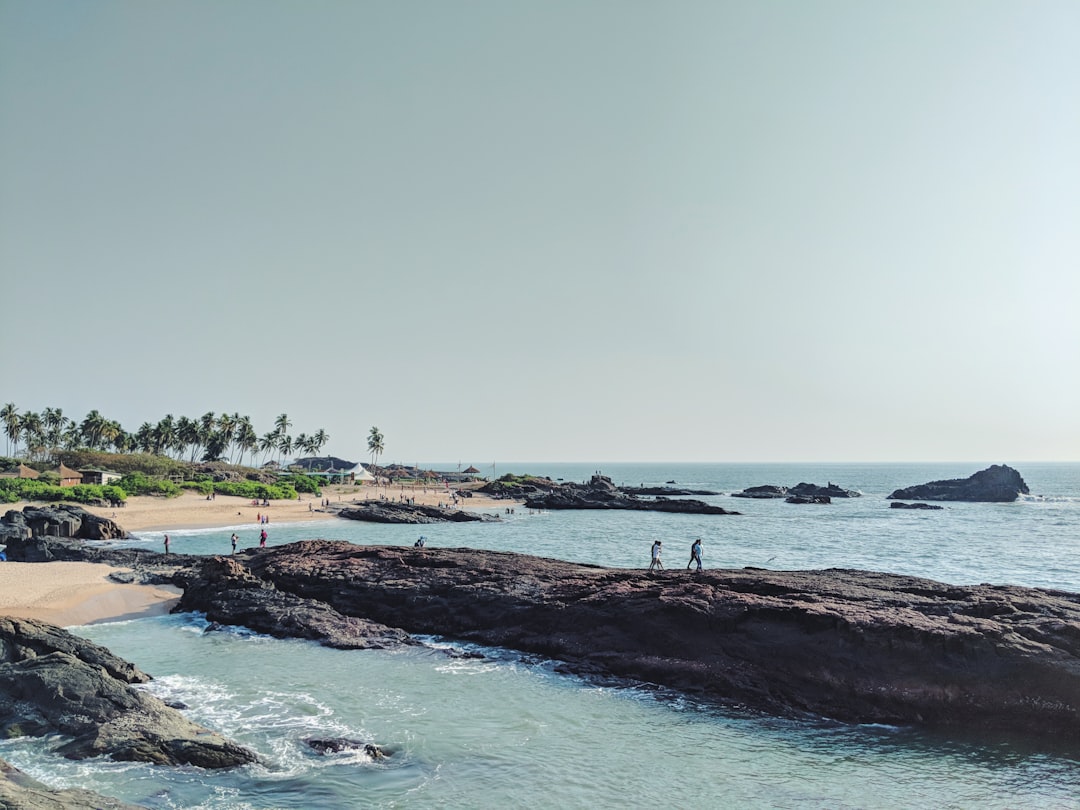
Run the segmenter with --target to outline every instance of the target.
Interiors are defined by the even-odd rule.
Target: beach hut
[[[78,485],[82,483],[83,475],[77,471],[72,469],[61,463],[58,468],[57,472],[59,476],[61,487],[66,487]]]
[[[26,479],[37,479],[40,474],[35,470],[20,462],[16,469],[6,472],[0,473],[0,477]]]
[[[475,475],[480,474],[480,470],[474,466],[470,466],[462,472],[464,474],[471,475]]]

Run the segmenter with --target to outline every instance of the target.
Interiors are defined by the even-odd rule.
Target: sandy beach
[[[118,620],[143,615],[159,615],[167,613],[178,600],[181,592],[173,587],[124,584],[109,581],[107,577],[114,569],[108,565],[76,562],[20,563],[3,561],[0,565],[0,614],[21,618],[36,619],[60,626],[82,625],[105,620]]]
[[[64,626],[166,613],[178,601],[179,591],[173,588],[110,582],[106,577],[113,569],[107,565],[73,562],[26,563],[4,562],[0,564],[0,615],[33,618]],[[248,522],[257,526],[258,515],[268,515],[272,524],[331,519],[337,508],[368,499],[408,497],[419,504],[436,505],[451,500],[446,488],[400,485],[387,487],[336,485],[324,488],[321,496],[304,495],[297,501],[271,501],[269,505],[253,504],[250,499],[219,495],[210,500],[190,490],[173,499],[147,496],[130,497],[123,508],[86,507],[91,513],[111,518],[129,532],[222,527]],[[476,495],[459,502],[458,508],[470,510],[512,506],[511,502]],[[6,507],[19,511],[33,503],[19,502]],[[330,500],[329,509],[323,507],[322,500]]]

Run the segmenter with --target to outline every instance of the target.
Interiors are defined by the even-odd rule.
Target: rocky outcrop
[[[910,503],[895,501],[890,504],[890,508],[897,509],[933,510],[940,510],[944,508],[939,504],[931,504],[918,502],[914,503]]]
[[[785,499],[785,503],[796,504],[831,504],[831,498],[826,495],[811,495],[789,494]]]
[[[338,516],[352,520],[396,524],[429,524],[433,523],[499,521],[498,516],[437,507],[388,501],[375,501],[363,502],[340,510]]]
[[[343,617],[362,617],[417,633],[442,635],[559,658],[570,671],[639,679],[783,714],[815,713],[849,721],[925,725],[966,730],[1023,732],[1056,739],[1080,751],[1080,595],[1008,586],[953,586],[918,578],[849,570],[782,572],[751,569],[694,573],[612,569],[493,551],[356,546],[342,542],[312,541],[269,549],[239,560],[252,578],[299,597],[324,603]],[[213,609],[227,615],[236,571],[225,569]],[[202,609],[207,603],[193,594],[185,609]],[[214,594],[213,571],[208,571],[203,595]]]
[[[171,764],[188,764],[206,768],[228,768],[256,760],[254,753],[193,722],[152,695],[131,686],[151,680],[144,672],[99,646],[52,625],[0,616],[0,737],[60,735],[67,739],[55,750],[71,760],[106,755],[116,760]]]
[[[791,503],[830,503],[832,498],[848,498],[861,497],[861,493],[855,490],[848,490],[830,482],[825,486],[802,482],[792,487],[773,485],[764,485],[747,488],[738,493],[732,493],[732,497],[763,499],[786,498]]]
[[[74,538],[89,540],[109,540],[126,538],[128,534],[113,520],[96,516],[81,507],[69,504],[58,504],[49,506],[26,506],[23,511],[9,510],[0,520],[0,545],[16,540],[51,537]]]
[[[717,491],[692,489],[679,487],[667,486],[640,486],[638,487],[621,487],[620,491],[624,494],[632,496],[654,496],[669,497],[699,495],[702,496],[715,496],[723,494]]]
[[[140,810],[144,806],[127,804],[80,788],[57,790],[51,789],[4,761],[0,759],[0,808],[7,810],[79,810]]]
[[[788,493],[787,487],[772,485],[762,485],[747,488],[739,492],[732,492],[731,497],[754,499],[768,499],[785,498]]]
[[[991,467],[976,473],[966,479],[955,479],[936,481],[894,491],[888,498],[904,500],[957,501],[978,502],[1011,502],[1016,500],[1020,494],[1029,494],[1028,487],[1019,473],[1014,469],[1005,465],[992,465]]]
[[[546,492],[533,495],[526,499],[525,504],[529,508],[553,510],[558,509],[610,509],[667,512],[689,514],[705,514],[728,515],[737,513],[693,499],[670,499],[661,497],[645,499],[626,494],[611,482],[610,478],[600,475],[594,475],[588,484],[569,483],[557,486]]]
[[[186,584],[184,594],[174,612],[193,610],[205,612],[207,619],[218,624],[243,626],[278,638],[300,638],[312,640],[329,647],[344,649],[378,649],[417,644],[406,632],[356,616],[343,615],[327,602],[300,596],[278,588],[271,582],[255,577],[238,557],[247,562],[266,550],[249,550],[238,556],[203,558],[200,569]]]

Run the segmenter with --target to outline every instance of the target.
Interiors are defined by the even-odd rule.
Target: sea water
[[[208,633],[201,615],[185,614],[71,628],[153,674],[148,691],[187,706],[187,715],[258,752],[259,764],[221,772],[94,760],[72,763],[50,754],[54,740],[17,740],[0,743],[0,756],[54,787],[80,786],[153,808],[565,807],[950,808],[1080,807],[1080,769],[1076,754],[1010,739],[947,736],[908,728],[841,724],[827,718],[783,719],[634,682],[587,679],[559,673],[558,662],[431,637],[426,647],[401,651],[339,651],[300,641],[272,639],[240,629]],[[942,511],[891,510],[885,497],[894,489],[943,478],[966,477],[987,464],[942,465],[600,465],[500,464],[500,470],[581,481],[598,471],[627,486],[675,483],[724,493],[702,499],[743,513],[736,517],[617,512],[534,512],[519,506],[496,523],[389,526],[335,520],[268,527],[270,545],[317,537],[367,544],[411,545],[422,532],[430,545],[500,549],[613,566],[646,567],[653,539],[663,539],[669,576],[681,575],[694,537],[703,538],[705,567],[757,566],[778,569],[861,568],[910,574],[958,584],[1005,583],[1080,591],[1080,464],[1016,464],[1033,493],[1011,504],[945,504]],[[793,485],[804,481],[859,490],[863,497],[810,506],[732,498],[729,493],[760,484]],[[245,513],[235,528],[169,532],[175,552],[227,554],[234,530],[245,547],[257,545],[259,526]],[[379,743],[392,755],[376,763],[357,751],[317,755],[304,740],[340,736]],[[129,543],[160,549],[162,532],[147,532]],[[483,658],[449,657],[447,648],[482,652]]]

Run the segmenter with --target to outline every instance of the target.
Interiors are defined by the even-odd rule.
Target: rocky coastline
[[[415,644],[414,635],[431,634],[556,658],[568,672],[645,681],[782,715],[816,714],[844,721],[918,725],[961,731],[1020,733],[1080,748],[1080,594],[1009,586],[955,586],[913,577],[840,569],[780,572],[760,569],[648,572],[643,569],[613,569],[503,552],[445,548],[362,547],[343,542],[308,541],[222,557],[168,557],[152,552],[122,558],[138,581],[169,581],[185,590],[178,611],[202,611],[215,625],[241,625],[273,636],[303,638],[336,648],[363,649]],[[81,543],[64,540],[51,552],[53,558],[77,556]],[[85,559],[103,563],[124,551],[95,548]]]

